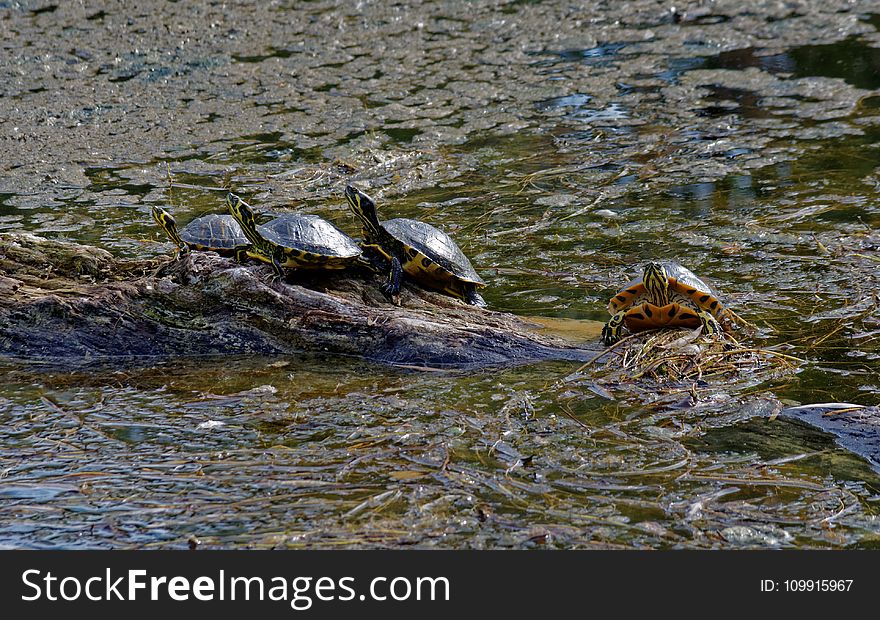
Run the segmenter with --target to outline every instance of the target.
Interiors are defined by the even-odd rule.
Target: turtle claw
[[[399,306],[400,304],[400,299],[399,290],[390,283],[384,282],[379,288],[385,298],[394,305]]]
[[[396,305],[399,305],[399,296],[403,271],[400,262],[396,257],[392,257],[390,264],[390,271],[385,279],[380,285],[380,290],[387,299]]]
[[[614,315],[603,327],[601,337],[604,344],[609,347],[613,345],[621,339],[623,325],[626,313],[625,310]]]
[[[466,294],[465,299],[466,303],[473,306],[478,307],[484,308],[488,307],[488,304],[482,296],[474,291],[470,291]]]

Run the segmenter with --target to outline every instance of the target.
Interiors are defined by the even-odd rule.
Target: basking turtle
[[[272,265],[278,278],[283,276],[283,267],[295,269],[342,269],[361,262],[362,250],[350,237],[325,220],[315,215],[283,214],[263,225],[257,224],[254,210],[235,194],[229,193],[226,199],[227,205],[232,215],[239,224],[251,245],[246,250],[247,255]]]
[[[485,301],[475,290],[486,285],[476,272],[467,257],[447,234],[424,222],[405,218],[399,218],[380,222],[374,201],[367,195],[351,186],[347,186],[345,192],[350,208],[362,221],[366,243],[365,248],[375,250],[391,264],[386,282],[382,286],[383,292],[392,298],[399,293],[403,272],[422,285],[445,292],[475,306],[487,306]]]
[[[630,282],[610,300],[608,310],[612,317],[605,325],[602,331],[602,338],[607,346],[619,340],[624,326],[632,332],[665,327],[703,327],[703,334],[717,334],[723,331],[721,323],[732,322],[731,313],[719,300],[714,289],[686,268],[676,262],[650,262],[644,267],[643,276]]]
[[[212,214],[196,218],[179,231],[176,222],[173,216],[161,207],[152,206],[152,216],[169,237],[178,247],[178,258],[193,249],[203,251],[213,251],[225,256],[234,256],[240,259],[250,242],[235,219],[230,215],[222,215]]]

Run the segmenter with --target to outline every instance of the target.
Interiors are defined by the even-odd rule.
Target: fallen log
[[[412,287],[402,290],[400,307],[389,304],[380,293],[374,275],[331,272],[290,275],[285,281],[270,283],[270,267],[260,264],[241,264],[209,252],[193,252],[177,261],[126,261],[98,248],[42,238],[25,233],[0,233],[0,357],[57,363],[121,358],[239,354],[289,354],[319,352],[356,356],[385,363],[434,367],[472,367],[512,364],[551,359],[581,361],[593,358],[598,350],[540,332],[541,327],[509,314],[473,308],[451,298]]]

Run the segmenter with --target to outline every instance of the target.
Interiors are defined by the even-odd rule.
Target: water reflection
[[[596,66],[603,66],[625,49],[627,45],[620,43],[606,43],[583,49],[549,50],[531,54],[542,57],[550,57],[539,60],[534,63],[537,67],[552,67],[558,63],[575,63]]]
[[[586,123],[595,123],[616,126],[618,121],[629,118],[629,113],[624,105],[616,102],[612,102],[605,106],[595,107],[588,105],[593,99],[587,94],[573,94],[537,103],[537,108],[542,111],[563,110],[565,119],[569,121],[578,121]]]
[[[880,89],[880,49],[867,45],[858,37],[852,37],[843,41],[826,45],[807,45],[794,48],[782,53],[766,54],[759,48],[746,48],[730,50],[713,55],[669,59],[667,70],[656,75],[663,80],[673,84],[681,74],[696,69],[708,69],[741,70],[749,68],[757,68],[772,74],[780,74],[794,78],[815,77],[839,78],[856,87],[868,90]]]

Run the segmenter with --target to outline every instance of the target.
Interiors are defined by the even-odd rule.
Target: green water
[[[65,368],[5,364],[0,394],[0,545],[37,548],[409,546],[459,548],[877,547],[880,543],[880,475],[869,462],[837,446],[832,436],[793,421],[768,418],[770,401],[878,403],[880,160],[877,48],[857,35],[838,41],[756,55],[754,49],[667,56],[632,40],[577,47],[552,45],[521,60],[530,102],[511,106],[523,129],[479,128],[477,109],[451,99],[449,116],[434,123],[399,120],[372,127],[368,116],[303,132],[315,145],[270,121],[304,104],[262,89],[246,106],[265,110],[264,132],[204,113],[203,121],[218,128],[216,139],[162,146],[156,158],[116,158],[83,166],[83,180],[35,192],[0,192],[0,230],[21,230],[93,244],[127,257],[171,256],[173,249],[148,217],[153,203],[172,208],[179,221],[221,209],[226,186],[273,210],[298,209],[322,215],[353,235],[358,231],[340,193],[347,181],[375,191],[383,217],[416,217],[450,232],[488,283],[484,296],[492,308],[522,315],[605,321],[607,298],[649,258],[676,259],[713,282],[736,312],[757,326],[747,341],[805,360],[790,372],[748,371],[738,377],[667,386],[618,384],[599,371],[570,376],[577,366],[557,362],[477,372],[418,372],[329,357],[173,359],[142,366]],[[723,71],[676,123],[652,102],[651,95],[686,84],[700,71]],[[267,44],[229,57],[233,68],[297,61],[301,48]],[[344,93],[346,63],[327,52],[325,81],[316,80],[314,93]],[[364,114],[402,100],[387,85],[362,97]],[[423,88],[448,88],[423,75],[401,85],[411,99]],[[602,71],[616,96],[589,91],[590,72]],[[457,22],[436,16],[434,37],[455,36]],[[806,92],[813,78],[846,99]],[[527,16],[541,7],[510,5],[510,14]],[[677,404],[693,389],[699,396],[693,407]],[[742,72],[741,85],[731,86],[730,72]],[[689,28],[717,27],[704,19]],[[332,105],[319,113],[336,119]]]

